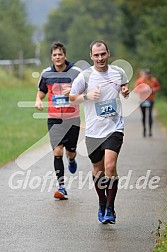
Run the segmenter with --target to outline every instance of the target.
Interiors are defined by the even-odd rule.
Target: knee
[[[58,146],[55,148],[54,148],[53,152],[54,156],[60,157],[63,156],[63,148],[62,148]]]
[[[112,169],[110,170],[114,169],[116,165],[117,159],[113,158],[114,159],[110,159],[109,161],[106,160],[105,164],[105,168],[108,169]]]
[[[105,172],[106,176],[111,177],[111,176],[115,176],[116,174],[116,163],[114,162],[112,162],[105,165]]]
[[[114,165],[109,165],[105,167],[105,172],[108,173],[113,173],[114,170],[115,172],[116,166]]]

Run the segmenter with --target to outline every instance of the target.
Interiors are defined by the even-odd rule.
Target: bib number
[[[145,107],[150,107],[151,106],[151,102],[148,100],[146,100],[140,104],[142,105],[140,106]]]
[[[69,106],[69,97],[62,95],[56,96],[58,95],[53,95],[52,97],[52,101],[54,105],[56,108],[65,107]]]
[[[116,99],[111,99],[109,100],[95,103],[96,112],[97,116],[106,117],[114,116],[116,113]]]

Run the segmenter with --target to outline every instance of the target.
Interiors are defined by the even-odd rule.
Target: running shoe
[[[54,197],[54,198],[62,200],[63,199],[68,199],[67,192],[65,188],[63,187],[59,187],[59,188],[56,192],[55,190]]]
[[[99,223],[100,221],[102,223],[105,213],[106,205],[99,205],[98,216]]]
[[[109,207],[107,208],[106,208],[104,217],[103,218],[102,223],[105,224],[110,223],[111,224],[115,224],[116,220],[116,215],[114,211],[111,211],[113,210]]]
[[[73,174],[76,172],[77,168],[77,164],[74,158],[73,162],[72,160],[71,162],[69,158],[68,160],[68,167],[69,171]]]

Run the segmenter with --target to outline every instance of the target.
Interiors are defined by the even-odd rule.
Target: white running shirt
[[[79,74],[74,80],[70,94],[71,95],[86,93],[97,88],[100,89],[100,97],[97,101],[88,100],[84,100],[84,109],[86,125],[85,135],[89,137],[98,138],[103,138],[116,131],[123,132],[124,130],[124,120],[122,114],[122,108],[119,93],[121,89],[121,85],[128,83],[127,77],[123,69],[119,67],[113,65],[109,65],[107,72],[99,72],[95,70],[94,66],[90,67]]]

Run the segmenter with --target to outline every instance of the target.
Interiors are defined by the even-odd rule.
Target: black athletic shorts
[[[63,145],[67,150],[71,152],[75,152],[79,135],[80,127],[80,118],[74,118],[66,120],[48,118],[48,127],[50,139],[50,142],[53,149],[57,146],[59,145]]]
[[[108,149],[114,151],[119,154],[123,142],[123,138],[124,134],[121,132],[115,132],[105,138],[96,138],[86,137],[86,145],[88,153],[88,155],[92,163],[96,163],[102,160],[103,157],[105,152],[105,149]]]

